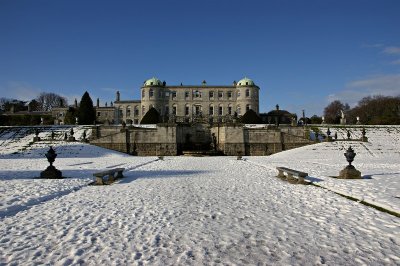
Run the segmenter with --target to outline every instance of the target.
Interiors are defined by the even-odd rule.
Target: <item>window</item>
[[[170,92],[168,90],[166,93],[165,91],[165,96],[168,97],[170,96]]]
[[[214,108],[215,107],[211,106],[209,108],[209,115],[214,115]]]
[[[176,91],[173,91],[172,94],[172,98],[175,99],[176,97]]]
[[[201,115],[201,106],[200,105],[196,105],[195,108],[195,114],[197,115]]]
[[[145,90],[143,88],[142,93],[142,98],[145,98]]]
[[[246,106],[246,112],[250,110],[251,108],[251,107],[248,103]]]
[[[228,114],[231,115],[232,115],[232,107],[230,104],[228,107]]]
[[[200,92],[197,90],[193,92],[193,96],[196,98],[201,98],[201,92]]]
[[[246,82],[246,85],[248,85],[248,82]]]
[[[149,92],[149,96],[151,99],[154,95],[154,93],[153,89],[150,89]]]
[[[246,97],[250,97],[250,93],[249,89],[246,89],[245,93]]]
[[[169,106],[165,106],[165,115],[169,115]]]
[[[134,119],[134,124],[138,124],[138,119]]]
[[[232,93],[233,92],[229,91],[227,93],[228,98],[231,99],[232,97]]]
[[[128,106],[126,112],[126,116],[129,117],[131,116],[131,108],[132,107]]]
[[[189,92],[187,91],[185,91],[185,98],[189,98]]]
[[[237,106],[237,114],[240,115],[241,115],[241,107],[239,106]]]
[[[185,107],[185,115],[189,115],[189,107],[187,104]]]
[[[237,97],[240,97],[241,93],[240,95],[240,91],[237,92]]]
[[[175,115],[177,114],[177,106],[175,105],[173,105],[172,110],[172,114]]]
[[[163,96],[162,91],[160,89],[158,94],[159,98],[162,98]]]
[[[146,110],[145,106],[142,106],[142,116],[144,116],[146,112]]]
[[[134,109],[134,115],[137,116],[139,115],[139,110],[138,106],[135,106]]]
[[[218,98],[222,98],[223,97],[223,93],[224,92],[220,91],[218,93]]]
[[[119,107],[118,112],[119,117],[123,117],[123,111],[121,107],[120,109]]]
[[[100,116],[100,112],[97,112],[97,116],[99,117]]]
[[[222,116],[223,114],[223,106],[219,106],[218,111],[218,115]]]
[[[213,98],[214,97],[214,93],[215,92],[211,91],[209,93],[209,98]]]

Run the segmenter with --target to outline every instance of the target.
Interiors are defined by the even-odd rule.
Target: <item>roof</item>
[[[143,85],[146,86],[162,86],[162,83],[158,78],[154,77],[153,78],[146,80]]]
[[[255,86],[255,85],[254,81],[246,77],[238,81],[237,86]]]

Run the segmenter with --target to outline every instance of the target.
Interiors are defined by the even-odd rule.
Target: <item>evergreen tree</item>
[[[149,109],[149,110],[144,116],[141,121],[141,124],[155,124],[159,123],[159,120],[160,116],[157,110],[153,107]]]
[[[86,91],[83,95],[81,99],[78,111],[79,124],[83,125],[92,124],[95,122],[96,118],[96,114],[95,110],[93,106],[93,102],[88,92]]]

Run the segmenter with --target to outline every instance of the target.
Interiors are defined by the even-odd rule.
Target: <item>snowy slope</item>
[[[400,127],[391,126],[386,127],[366,128],[367,136],[370,142],[341,141],[326,143],[322,143],[280,153],[267,157],[249,157],[248,161],[273,169],[277,166],[284,166],[301,171],[308,172],[311,177],[316,178],[314,182],[321,186],[338,192],[400,213]],[[365,179],[359,180],[344,180],[332,178],[334,176],[338,176],[340,172],[347,164],[344,154],[350,145],[357,154],[354,160],[353,164],[362,174]],[[346,129],[331,129],[333,135],[337,130],[339,138],[346,138]],[[361,138],[361,129],[356,132],[353,128],[352,135]],[[321,128],[324,133],[327,128]]]
[[[285,152],[267,157],[248,157],[242,162],[233,157],[165,157],[164,161],[151,157],[134,157],[85,144],[57,142],[56,149],[59,155],[54,165],[70,178],[62,180],[45,180],[31,179],[48,165],[42,154],[47,151],[41,144],[35,144],[17,154],[4,153],[0,160],[1,205],[0,214],[0,264],[101,265],[201,265],[205,264],[268,265],[400,265],[400,219],[314,186],[292,185],[277,179],[275,165],[281,165],[309,172],[321,186],[375,197],[378,202],[398,210],[398,199],[390,196],[398,192],[399,146],[395,146],[399,134],[382,136],[382,130],[378,128],[376,132],[367,133],[371,141],[364,146],[354,143],[356,153],[355,166],[372,179],[354,180],[341,180],[329,178],[346,165],[343,153],[349,143],[324,143]],[[117,165],[126,167],[125,178],[110,186],[88,186],[93,172]],[[392,147],[389,155],[379,152]]]

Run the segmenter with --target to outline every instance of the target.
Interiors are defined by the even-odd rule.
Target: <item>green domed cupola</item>
[[[255,86],[255,82],[254,84],[253,80],[250,79],[246,77],[242,79],[237,82],[237,86]]]
[[[162,86],[163,83],[158,79],[156,77],[152,77],[154,78],[149,79],[144,82],[144,86]]]

